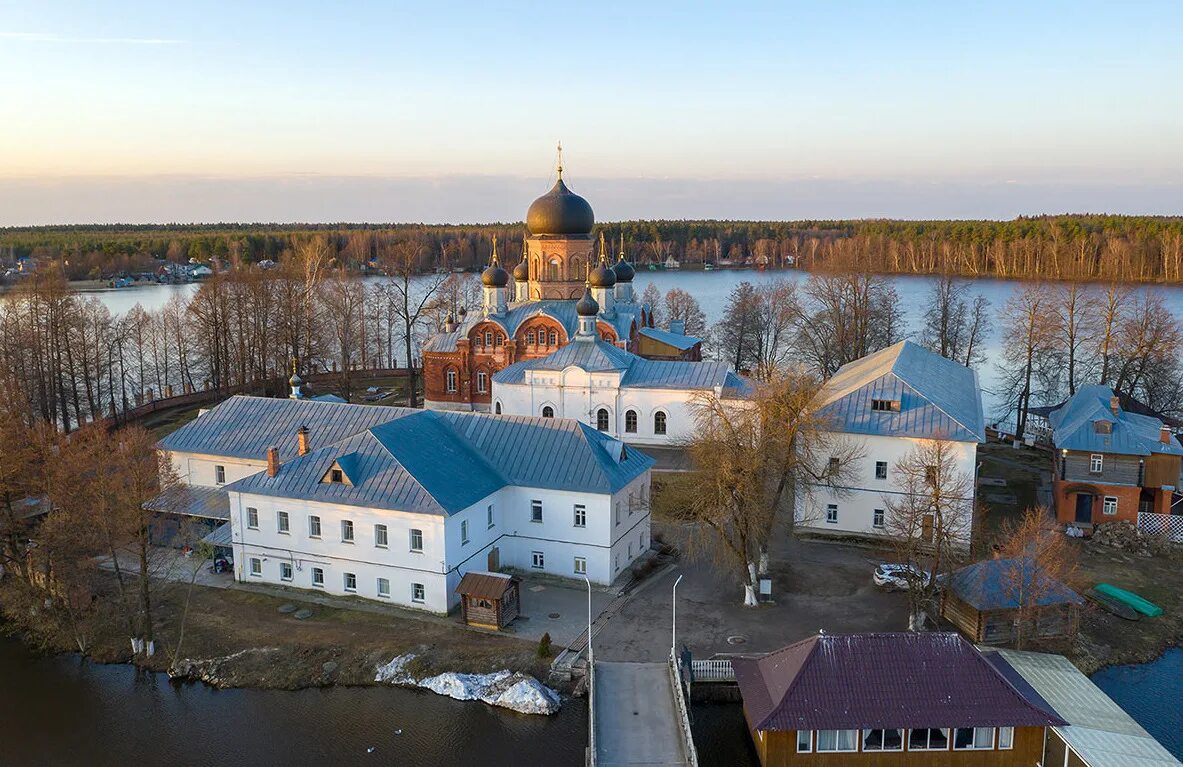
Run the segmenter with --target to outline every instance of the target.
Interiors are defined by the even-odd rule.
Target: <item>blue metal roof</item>
[[[456,513],[507,485],[610,494],[620,489],[654,465],[651,457],[585,425],[571,420],[503,416],[475,413],[426,411],[356,405],[336,405],[338,418],[351,429],[371,417],[370,411],[384,411],[386,420],[301,456],[288,455],[274,478],[261,471],[218,490],[359,506],[444,515]],[[215,455],[238,455],[253,449],[259,437],[237,426],[246,405],[290,424],[294,417],[281,411],[304,412],[304,401],[236,397],[212,409],[203,419],[211,418],[200,433],[178,442],[191,452]],[[341,469],[347,482],[322,482],[333,466]],[[227,434],[217,434],[217,424],[226,425]],[[235,444],[239,441],[249,443],[247,449]],[[365,411],[365,418],[350,410]],[[328,431],[321,422],[319,433]],[[231,415],[222,418],[223,408]]]
[[[975,371],[908,341],[904,341],[843,366],[823,387],[817,399],[817,412],[831,430],[853,433],[984,442],[985,433],[981,394]],[[873,400],[899,401],[899,410],[872,410]]]
[[[701,342],[700,338],[672,332],[665,330],[649,327],[644,327],[639,330],[640,335],[648,337],[667,345],[683,351],[689,350]]]
[[[994,559],[981,561],[955,571],[947,576],[947,585],[959,598],[980,611],[1008,609],[1020,608],[1018,593],[1037,594],[1036,604],[1040,606],[1069,603],[1080,605],[1084,600],[1064,584],[1052,578],[1031,559],[1017,558],[1013,559]]]
[[[519,362],[495,373],[493,377],[494,382],[502,384],[522,384],[527,370],[546,370],[559,371],[574,365],[588,372],[622,371],[621,386],[635,388],[696,389],[707,390],[722,387],[728,396],[750,396],[752,389],[750,382],[731,371],[728,363],[713,361],[676,361],[647,359],[621,349],[598,338],[577,338],[572,342],[546,357]]]
[[[1161,441],[1162,421],[1156,418],[1119,409],[1115,416],[1110,405],[1114,392],[1109,386],[1092,385],[1080,388],[1075,395],[1049,415],[1055,448],[1077,451],[1146,456],[1155,453],[1183,456],[1183,447],[1172,437],[1165,443]],[[1111,423],[1111,433],[1097,433],[1095,422]]]

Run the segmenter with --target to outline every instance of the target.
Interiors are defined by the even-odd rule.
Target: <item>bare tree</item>
[[[1016,648],[1020,650],[1032,634],[1037,636],[1041,620],[1068,620],[1061,602],[1048,599],[1060,595],[1066,586],[1076,581],[1078,569],[1076,551],[1056,523],[1054,513],[1045,507],[1028,508],[1019,520],[1007,520],[1001,531],[1002,544],[1000,554],[1006,561],[1003,577],[1006,595],[1017,605],[1013,636]],[[1075,626],[1066,626],[1071,634]]]
[[[904,328],[898,295],[891,283],[882,277],[860,273],[813,275],[805,285],[800,313],[797,319],[797,351],[802,361],[814,368],[826,379],[843,365],[902,340]]]
[[[648,282],[641,295],[641,302],[649,307],[649,314],[652,325],[659,327],[664,324],[663,309],[661,305],[661,295],[659,290],[653,282]]]
[[[1002,351],[1000,362],[1005,407],[1016,416],[1016,436],[1021,439],[1025,435],[1030,410],[1034,396],[1045,396],[1053,387],[1051,383],[1057,372],[1054,365],[1054,353],[1057,330],[1054,311],[1054,301],[1045,285],[1031,284],[1015,292],[1007,302],[1001,317]]]
[[[1073,396],[1081,383],[1091,379],[1095,360],[1096,322],[1099,307],[1092,289],[1075,281],[1058,285],[1055,291],[1055,315],[1057,332],[1054,344],[1065,376],[1068,396]]]
[[[749,401],[721,399],[705,393],[693,403],[698,427],[687,447],[693,464],[683,506],[675,510],[675,518],[687,526],[691,551],[711,557],[719,566],[735,574],[743,585],[745,606],[756,605],[758,568],[786,493],[805,492],[816,486],[840,487],[859,453],[859,448],[822,429],[809,408],[818,388],[817,380],[800,373],[785,373],[760,383]]]
[[[666,292],[665,301],[665,311],[668,316],[668,321],[681,320],[684,324],[685,334],[702,338],[707,332],[706,318],[697,299],[688,292],[678,288],[673,288]]]
[[[417,375],[415,354],[416,334],[421,324],[437,301],[447,275],[438,274],[417,279],[420,273],[424,251],[416,242],[409,240],[382,247],[381,260],[390,279],[393,292],[395,312],[402,324],[404,348],[407,372],[407,407],[417,407]]]
[[[957,443],[942,439],[920,440],[895,466],[892,492],[883,496],[885,506],[884,531],[891,540],[895,555],[900,562],[911,567],[902,574],[906,581],[909,606],[909,631],[923,630],[928,612],[935,604],[939,577],[948,571],[968,548],[973,521],[973,478],[960,468],[962,453]]]

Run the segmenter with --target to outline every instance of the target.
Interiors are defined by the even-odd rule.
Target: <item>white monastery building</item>
[[[314,401],[299,398],[299,379],[293,377],[294,399],[234,396],[160,441],[184,484],[175,512],[227,518],[236,579],[368,598],[445,614],[459,603],[455,590],[463,574],[511,568],[609,584],[650,546],[649,496],[652,458],[585,424],[565,419],[432,411]]]
[[[883,537],[889,500],[903,491],[895,466],[922,440],[944,439],[953,444],[957,472],[967,478],[971,487],[976,486],[977,446],[986,440],[981,393],[976,372],[906,340],[845,365],[824,385],[815,402],[818,417],[833,435],[832,441],[855,440],[863,451],[845,486],[837,488],[818,485],[797,496],[795,513],[798,524],[823,532]],[[949,526],[963,536],[968,547],[972,518]],[[972,516],[973,497],[963,504]]]

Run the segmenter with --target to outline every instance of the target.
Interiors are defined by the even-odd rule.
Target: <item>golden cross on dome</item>
[[[492,237],[492,252],[491,261],[494,265],[498,263],[497,248],[497,237],[495,233]]]
[[[605,263],[607,258],[606,253],[605,236],[603,230],[600,233],[600,259],[601,263]]]
[[[563,167],[562,162],[562,146],[560,140],[557,145],[557,167],[558,179],[561,180],[562,178]]]
[[[619,258],[621,261],[625,260],[625,236],[622,230],[620,237],[620,249]]]

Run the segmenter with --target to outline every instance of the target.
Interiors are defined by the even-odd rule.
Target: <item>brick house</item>
[[[1120,398],[1110,387],[1096,385],[1083,388],[1048,415],[1055,454],[1053,473],[1053,495],[1057,518],[1062,523],[1088,528],[1103,522],[1126,521],[1136,524],[1139,511],[1169,514],[1177,505],[1183,450],[1169,426],[1158,417],[1125,409]]]

